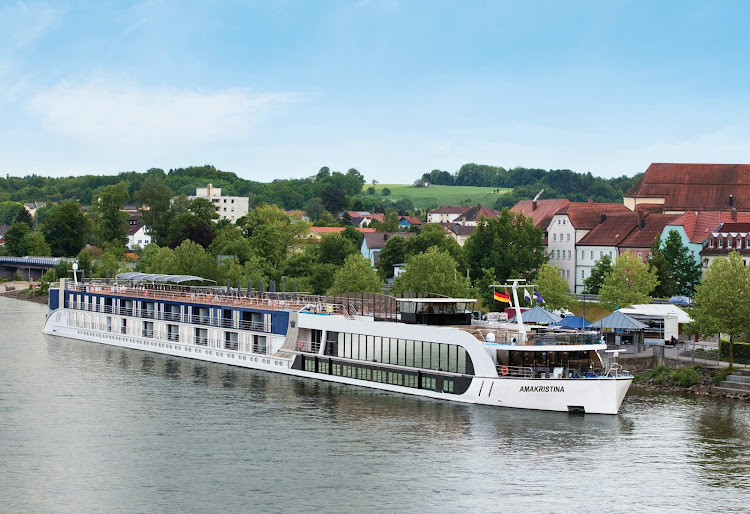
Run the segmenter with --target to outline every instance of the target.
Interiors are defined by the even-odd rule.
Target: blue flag
[[[542,297],[538,291],[534,287],[534,297],[539,304],[543,304],[544,302],[543,298]]]

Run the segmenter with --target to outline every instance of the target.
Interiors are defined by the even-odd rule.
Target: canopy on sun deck
[[[174,283],[178,284],[184,282],[192,281],[211,282],[215,282],[215,281],[196,276],[186,275],[151,274],[135,272],[118,273],[115,278],[118,280],[126,280],[136,282],[141,282],[146,281],[151,282]]]
[[[462,298],[432,297],[430,298],[395,298],[399,305],[401,316],[401,321],[405,323],[437,325],[471,325],[471,311],[476,299]]]

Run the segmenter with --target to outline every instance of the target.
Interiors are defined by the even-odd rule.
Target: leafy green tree
[[[536,279],[537,289],[543,298],[545,303],[545,307],[549,309],[567,309],[573,304],[573,299],[569,291],[568,281],[561,277],[561,268],[547,264],[543,264]]]
[[[205,225],[210,227],[213,221],[220,217],[216,210],[213,203],[209,200],[204,198],[194,198],[190,204],[189,211],[200,220],[204,222]]]
[[[381,292],[383,285],[376,272],[371,266],[369,261],[359,252],[348,255],[345,259],[343,265],[336,270],[332,287],[329,289],[328,294],[339,294],[351,292]]]
[[[14,221],[18,215],[21,210],[25,210],[23,204],[19,202],[9,201],[0,202],[0,225],[11,225]]]
[[[671,230],[668,235],[663,247],[659,247],[659,252],[663,258],[666,265],[667,277],[659,277],[662,286],[668,283],[671,287],[665,290],[665,297],[677,295],[692,296],[701,277],[701,266],[693,257],[687,247],[682,244],[682,239],[676,230]]]
[[[175,269],[170,273],[199,276],[203,278],[215,280],[218,278],[216,259],[210,253],[206,252],[202,246],[192,241],[187,240],[174,249],[174,261]]]
[[[252,251],[249,240],[243,236],[242,231],[234,225],[230,225],[218,232],[217,236],[210,245],[208,249],[211,254],[215,256],[224,255],[234,255],[237,259],[239,265],[242,265],[251,257]]]
[[[4,237],[7,254],[11,256],[22,256],[29,255],[26,236],[31,233],[31,230],[27,224],[22,222],[16,222],[9,228]]]
[[[320,257],[319,262],[325,264],[334,264],[341,267],[345,262],[348,256],[356,253],[361,255],[358,249],[350,239],[339,236],[335,234],[326,234],[321,239],[318,248]]]
[[[394,290],[398,292],[407,292],[410,288],[413,292],[434,293],[454,297],[466,297],[469,292],[470,281],[456,271],[456,262],[447,251],[442,251],[436,247],[432,247],[425,252],[415,255],[410,258],[404,271],[394,282]]]
[[[494,268],[498,282],[502,283],[511,278],[522,278],[531,279],[547,260],[542,231],[534,225],[532,220],[520,214],[511,213],[508,209],[503,209],[497,219],[481,220],[473,233],[468,239],[463,247],[473,281],[481,277],[482,269]]]
[[[316,197],[309,200],[305,205],[305,211],[307,218],[313,221],[317,221],[317,219],[323,216],[327,211],[321,199]]]
[[[29,211],[24,208],[19,210],[15,218],[14,217],[14,222],[21,222],[26,223],[33,231],[34,227],[34,220]]]
[[[473,291],[475,296],[481,300],[481,304],[483,308],[489,311],[499,311],[507,307],[507,304],[495,301],[492,285],[497,284],[494,267],[487,269],[483,269],[480,278],[475,282]]]
[[[361,232],[360,232],[351,226],[347,226],[343,232],[341,233],[341,237],[347,238],[354,244],[357,249],[361,248],[362,242],[365,235]]]
[[[730,337],[730,343],[742,338],[750,331],[750,268],[743,265],[741,256],[737,251],[733,251],[726,257],[720,257],[714,260],[705,275],[701,284],[697,286],[690,313],[700,328],[701,333],[706,334],[727,333]],[[730,344],[729,363],[733,366],[733,344]]]
[[[407,259],[414,255],[426,252],[430,247],[437,246],[440,250],[448,252],[456,262],[458,272],[464,275],[468,266],[467,259],[464,249],[451,237],[446,233],[442,226],[435,224],[426,224],[416,236],[413,236],[407,240]]]
[[[379,260],[377,265],[378,273],[382,280],[394,277],[394,264],[405,263],[407,258],[408,243],[406,238],[399,236],[394,236],[389,239],[381,251],[379,256]]]
[[[87,276],[90,276],[93,269],[94,268],[93,263],[94,259],[91,250],[88,248],[84,248],[77,254],[76,258],[78,265],[78,269],[86,273]]]
[[[142,206],[141,213],[144,224],[152,237],[153,242],[160,245],[168,245],[168,231],[173,212],[171,208],[171,201],[174,196],[172,189],[165,182],[165,178],[163,170],[149,170],[148,175],[135,197]]]
[[[612,269],[612,262],[610,256],[605,254],[596,262],[591,271],[591,275],[584,280],[584,294],[598,294],[605,277],[611,273]]]
[[[110,273],[110,277],[113,278],[118,273],[126,269],[121,256],[115,251],[109,250],[102,253],[98,259],[95,272],[98,277],[105,277],[108,271]]]
[[[391,195],[391,190],[388,188],[386,187],[382,189],[381,192],[383,196],[387,196]]]
[[[612,269],[611,274],[606,277],[599,291],[600,303],[606,307],[612,309],[633,304],[641,304],[650,302],[650,295],[656,286],[658,279],[655,272],[645,263],[632,252],[629,251],[618,256]]]
[[[128,226],[128,214],[121,210],[123,206],[129,199],[126,184],[122,183],[105,187],[94,200],[90,210],[97,242],[100,246],[106,243],[114,242],[124,248],[127,244]]]

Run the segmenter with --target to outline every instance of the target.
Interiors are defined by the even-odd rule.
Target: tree
[[[26,247],[27,255],[32,256],[50,256],[50,248],[45,239],[42,233],[35,231],[30,231],[24,238],[23,242]]]
[[[570,307],[573,301],[569,291],[568,281],[561,277],[561,268],[547,264],[543,264],[536,279],[537,289],[543,298],[546,306],[551,309],[566,309]]]
[[[599,291],[600,303],[611,309],[636,304],[649,303],[650,295],[656,286],[658,280],[654,271],[632,252],[628,251],[617,258],[610,274],[604,280]]]
[[[469,292],[469,281],[456,271],[456,262],[447,251],[442,251],[436,247],[432,247],[426,252],[415,255],[409,259],[405,270],[394,282],[394,290],[398,292],[407,292],[410,288],[413,292],[434,293],[454,297],[466,297]]]
[[[741,255],[736,251],[732,251],[726,258],[720,257],[714,260],[705,275],[701,284],[697,286],[690,313],[700,328],[701,333],[708,334],[725,333],[730,335],[730,344],[729,363],[733,366],[733,340],[744,337],[746,333],[750,332],[750,268],[743,265]]]
[[[322,237],[318,246],[319,254],[319,262],[325,264],[330,263],[341,267],[345,262],[348,256],[359,252],[359,248],[349,239],[335,234],[327,234]]]
[[[701,266],[693,257],[687,247],[682,244],[682,238],[676,230],[671,230],[668,235],[663,247],[661,253],[667,266],[667,275],[666,279],[673,287],[668,296],[681,295],[690,297],[694,295],[695,288],[700,281],[701,273]]]
[[[195,198],[190,204],[189,211],[199,219],[204,222],[205,225],[210,227],[213,221],[214,220],[220,217],[211,201],[205,198]]]
[[[386,187],[382,189],[381,192],[383,196],[387,196],[391,195],[391,189]]]
[[[215,280],[217,278],[217,265],[216,260],[213,256],[206,252],[202,246],[192,241],[187,240],[174,249],[174,262],[175,268],[169,273],[176,274],[181,274],[198,276],[203,278]]]
[[[610,256],[605,254],[597,261],[591,271],[591,275],[584,280],[584,294],[598,294],[605,277],[611,273],[612,269],[612,262]]]
[[[11,225],[14,221],[18,215],[21,210],[25,210],[24,205],[18,202],[8,201],[0,202],[0,225]]]
[[[94,224],[94,230],[97,242],[100,246],[106,243],[114,242],[120,246],[126,247],[128,239],[128,214],[121,210],[123,206],[129,199],[125,182],[112,186],[106,186],[94,201],[90,211]]]
[[[408,246],[407,240],[403,237],[399,236],[394,236],[387,241],[380,253],[379,260],[377,265],[378,273],[382,280],[392,278],[394,274],[394,265],[406,262]]]
[[[327,293],[332,295],[353,292],[381,292],[383,284],[378,277],[376,272],[371,266],[369,261],[359,253],[353,253],[344,260],[343,266],[339,267],[334,274],[333,284]]]
[[[463,247],[469,267],[472,280],[477,280],[481,275],[483,269],[494,268],[498,282],[502,283],[511,278],[521,278],[532,279],[536,273],[547,260],[542,231],[534,225],[532,220],[520,214],[511,213],[507,208],[502,210],[497,219],[482,219]]]
[[[14,217],[14,222],[21,222],[26,223],[33,231],[34,225],[34,220],[29,211],[24,208],[19,210],[15,218]]]
[[[166,185],[163,170],[149,170],[148,174],[136,196],[136,200],[142,205],[141,213],[143,221],[153,240],[157,245],[167,245],[168,229],[172,213],[170,208],[172,199],[174,195],[173,191]]]
[[[26,238],[27,235],[31,233],[31,230],[27,224],[22,222],[15,222],[7,231],[4,238],[7,253],[11,256],[22,256],[29,255]]]

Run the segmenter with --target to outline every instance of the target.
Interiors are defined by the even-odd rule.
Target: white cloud
[[[179,144],[197,144],[229,139],[236,140],[247,136],[258,123],[274,109],[298,99],[299,95],[287,93],[255,93],[240,88],[206,92],[168,87],[144,86],[129,82],[115,82],[111,80],[92,80],[83,84],[64,83],[34,95],[28,101],[29,109],[41,118],[44,127],[49,131],[86,142],[121,144],[125,142],[146,147]]]

